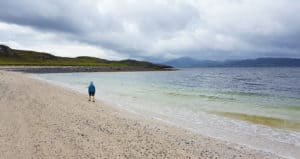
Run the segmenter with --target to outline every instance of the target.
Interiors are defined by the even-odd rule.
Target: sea
[[[92,80],[96,87],[96,98],[136,114],[152,119],[167,123],[206,136],[226,141],[228,144],[233,143],[260,150],[274,153],[287,158],[300,158],[300,68],[283,68],[279,67],[269,68],[264,68],[255,67],[251,68],[198,68],[180,69],[176,71],[132,72],[112,72],[90,73],[63,73],[37,74],[38,78],[76,90],[87,95],[87,87]]]

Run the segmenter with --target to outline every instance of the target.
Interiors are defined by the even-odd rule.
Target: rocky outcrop
[[[13,51],[15,50],[13,50],[7,46],[4,45],[0,45],[0,55],[9,56],[16,56],[16,53]]]

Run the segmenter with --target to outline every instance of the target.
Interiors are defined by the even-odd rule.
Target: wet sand
[[[30,78],[30,75],[21,73],[0,71],[0,158],[11,159],[26,158],[204,158],[202,159],[229,158],[261,159],[268,158],[272,159],[281,158],[273,154],[252,149],[242,146],[203,136],[154,120],[146,119],[138,115],[127,112],[116,107],[97,100],[97,103],[89,102],[87,96],[71,90],[34,79]]]

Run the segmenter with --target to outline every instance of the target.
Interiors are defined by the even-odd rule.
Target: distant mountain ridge
[[[122,68],[126,67],[137,68],[142,68],[154,70],[156,69],[158,70],[171,68],[172,67],[160,64],[155,64],[150,62],[144,61],[130,60],[132,59],[117,61],[112,61],[98,58],[94,57],[82,56],[74,58],[56,56],[48,53],[36,52],[37,51],[20,50],[12,49],[5,45],[0,45],[0,65],[12,66],[90,66],[113,67],[117,67]]]
[[[173,60],[168,61],[164,63],[162,64],[164,64],[179,68],[183,68],[202,67],[300,67],[300,59],[294,58],[260,58],[254,59],[234,60],[219,61],[203,60],[198,60],[186,57],[182,57],[184,58],[180,58]]]

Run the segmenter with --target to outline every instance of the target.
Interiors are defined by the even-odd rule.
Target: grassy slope
[[[115,61],[110,61],[102,59],[91,57],[80,57],[74,58],[60,57],[52,55],[47,53],[43,53],[31,51],[17,50],[11,50],[13,49],[9,50],[13,53],[13,55],[9,55],[4,53],[0,53],[0,65],[15,65],[36,66],[100,66],[119,67],[132,66],[136,67],[155,68],[159,69],[166,68],[168,68],[166,66],[158,65],[147,62],[131,60]]]

